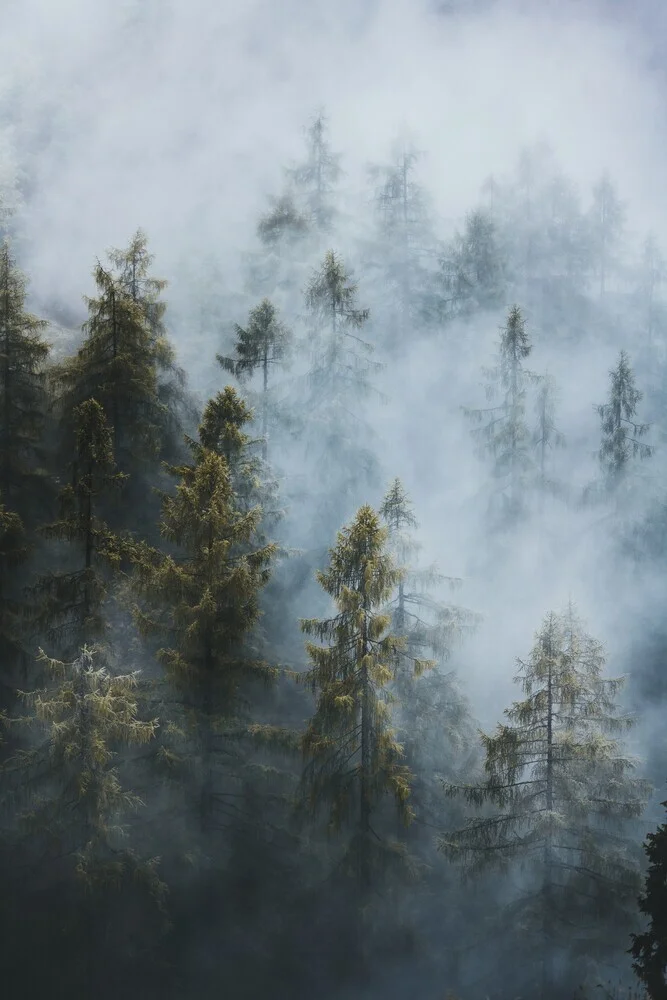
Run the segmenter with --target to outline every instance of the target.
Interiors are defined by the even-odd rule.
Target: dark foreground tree
[[[648,926],[642,934],[632,934],[633,969],[645,989],[650,1000],[667,1000],[667,824],[661,823],[656,831],[647,835],[644,848],[649,865],[644,881],[644,890],[639,900],[640,910],[648,920]],[[663,807],[667,808],[667,802],[662,802]]]
[[[114,674],[95,664],[92,651],[85,647],[73,663],[65,663],[39,655],[48,675],[45,688],[23,694],[27,715],[13,721],[16,728],[28,723],[38,738],[8,761],[3,774],[6,795],[15,807],[3,832],[13,846],[15,865],[4,900],[18,899],[15,882],[23,880],[23,900],[32,900],[31,912],[14,912],[12,921],[4,919],[5,981],[53,983],[49,963],[57,961],[59,992],[81,996],[108,995],[110,981],[120,988],[112,956],[117,950],[127,957],[141,949],[152,932],[158,933],[166,888],[157,875],[157,859],[142,859],[124,839],[124,818],[143,803],[121,783],[118,759],[120,748],[141,747],[155,736],[157,721],[140,717],[136,674]],[[143,916],[135,940],[122,925],[134,908]],[[26,968],[26,935],[46,960]],[[118,912],[119,893],[127,897],[127,910]],[[23,954],[21,973],[11,965]],[[25,897],[26,880],[32,894]]]

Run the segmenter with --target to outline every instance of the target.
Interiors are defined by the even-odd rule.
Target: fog
[[[443,573],[464,580],[454,599],[484,616],[477,634],[455,648],[449,661],[480,725],[492,729],[516,694],[516,657],[526,657],[543,615],[574,600],[591,631],[607,648],[609,673],[629,675],[626,704],[641,715],[632,745],[656,781],[665,780],[658,734],[661,723],[661,621],[666,595],[664,566],[619,554],[617,527],[606,508],[584,506],[579,497],[598,474],[600,419],[594,408],[607,400],[610,371],[623,347],[634,362],[641,345],[630,307],[615,300],[575,344],[553,336],[535,304],[525,303],[526,328],[534,344],[525,368],[554,376],[559,392],[556,420],[567,446],[553,455],[553,475],[568,484],[574,503],[548,498],[541,512],[496,545],[487,531],[488,460],[477,456],[464,408],[485,407],[483,368],[493,366],[500,329],[519,291],[496,308],[404,333],[405,341],[393,355],[382,343],[383,290],[364,266],[364,235],[371,223],[373,189],[367,178],[367,164],[388,161],[396,135],[408,134],[421,152],[415,178],[428,194],[434,240],[426,266],[434,270],[437,255],[482,201],[485,180],[514,178],[521,150],[549,146],[555,168],[575,183],[587,211],[594,183],[608,169],[627,209],[626,270],[609,283],[616,297],[631,292],[631,266],[648,231],[667,239],[665,76],[660,41],[667,24],[667,8],[657,0],[430,2],[423,0],[245,0],[124,0],[4,0],[0,41],[0,196],[22,267],[30,278],[30,307],[55,325],[51,340],[74,343],[87,312],[82,296],[93,294],[92,267],[108,248],[125,246],[139,225],[148,233],[156,274],[169,280],[167,324],[179,358],[200,401],[225,385],[214,355],[229,348],[234,322],[242,325],[255,302],[247,286],[247,255],[257,251],[256,222],[284,187],[284,168],[303,157],[304,127],[318,108],[326,109],[332,148],[342,156],[335,228],[328,241],[354,269],[360,304],[371,308],[371,334],[383,370],[374,381],[387,400],[364,404],[380,474],[366,495],[350,497],[346,517],[365,500],[377,507],[390,480],[398,475],[413,499],[424,563],[436,562]],[[659,430],[647,438],[657,451],[640,469],[646,480],[633,509],[638,518],[663,494],[667,467]],[[653,421],[650,365],[637,368],[641,419]],[[295,453],[273,459],[288,478],[309,473]],[[299,616],[313,615],[308,589],[294,606],[293,645]],[[302,312],[286,318],[302,335]],[[298,535],[287,511],[286,542]],[[298,359],[290,378],[307,366]]]

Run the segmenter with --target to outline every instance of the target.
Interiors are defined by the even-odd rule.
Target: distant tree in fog
[[[645,459],[652,455],[654,449],[643,440],[650,430],[650,424],[636,422],[637,407],[644,395],[636,387],[635,375],[626,352],[621,349],[616,367],[609,372],[610,386],[608,403],[595,406],[601,422],[601,442],[598,456],[603,478],[602,488],[609,494],[616,493],[626,480],[634,458]]]
[[[509,521],[517,519],[525,511],[525,492],[535,479],[535,464],[530,431],[526,421],[526,400],[528,387],[536,382],[537,378],[523,366],[533,347],[525,328],[525,321],[519,306],[513,306],[509,312],[506,325],[502,328],[496,366],[483,372],[488,378],[486,389],[487,399],[500,399],[497,405],[481,409],[464,409],[465,414],[475,423],[483,425],[473,431],[482,455],[491,459],[493,477],[497,483],[495,494],[500,499],[501,513]]]
[[[235,357],[225,357],[217,354],[218,362],[224,369],[243,381],[258,373],[262,376],[262,388],[259,396],[261,419],[262,455],[265,462],[268,457],[268,442],[270,414],[276,411],[270,400],[269,371],[274,366],[284,364],[291,343],[291,331],[279,320],[276,308],[268,299],[264,299],[260,304],[251,310],[246,327],[235,325],[236,341],[234,347]]]
[[[592,190],[593,200],[588,216],[591,256],[598,279],[600,297],[604,296],[608,288],[609,279],[620,270],[620,247],[625,225],[625,208],[618,195],[609,173],[605,171]]]
[[[391,630],[405,642],[405,650],[398,656],[392,690],[396,696],[395,718],[398,734],[405,749],[406,759],[413,772],[413,799],[418,812],[432,814],[439,798],[439,784],[432,771],[452,773],[460,769],[470,756],[475,741],[468,706],[452,673],[443,673],[443,664],[449,659],[454,645],[474,632],[480,621],[480,616],[466,608],[443,601],[433,592],[441,586],[457,589],[463,581],[440,574],[435,566],[419,568],[416,564],[420,547],[409,530],[417,527],[410,500],[400,480],[395,479],[384,497],[380,512],[389,530],[389,548],[402,574],[386,606],[386,611],[391,615]]]
[[[644,846],[648,867],[644,880],[643,892],[639,900],[640,911],[649,922],[643,933],[632,935],[633,969],[645,989],[650,1000],[666,1000],[667,996],[667,824],[661,823],[655,831],[647,834]],[[667,801],[661,804],[667,808]]]
[[[467,316],[478,310],[492,310],[498,308],[502,300],[506,282],[505,266],[499,243],[498,227],[492,215],[480,208],[467,214],[463,232],[457,233],[441,261],[441,302],[440,313],[442,317],[453,316]]]
[[[333,201],[335,186],[342,173],[339,154],[333,152],[328,135],[328,121],[323,111],[318,111],[306,131],[306,157],[303,161],[287,171],[299,210],[309,217],[311,224],[317,232],[324,233],[330,230],[336,211]]]

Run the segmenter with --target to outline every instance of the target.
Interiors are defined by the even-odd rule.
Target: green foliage
[[[158,720],[140,720],[137,673],[118,675],[94,664],[93,650],[84,647],[74,662],[64,663],[39,654],[48,675],[46,688],[21,693],[28,715],[11,721],[12,728],[23,729],[27,725],[35,737],[29,750],[18,750],[3,767],[7,803],[14,809],[5,831],[17,859],[30,858],[21,868],[33,892],[38,894],[46,885],[53,888],[52,925],[42,941],[36,913],[23,922],[24,933],[31,929],[33,942],[42,947],[55,938],[67,953],[67,933],[76,935],[78,960],[71,974],[82,995],[88,995],[98,972],[94,957],[100,937],[110,934],[112,897],[140,886],[152,903],[158,922],[163,922],[166,887],[157,874],[158,859],[140,857],[125,841],[127,830],[124,820],[144,803],[121,783],[118,764],[121,748],[140,747],[152,742]],[[12,928],[10,941],[17,936]]]
[[[166,644],[157,650],[157,656],[185,708],[202,775],[199,806],[202,830],[209,830],[214,817],[213,756],[224,744],[225,732],[239,730],[235,720],[240,707],[239,694],[243,685],[255,678],[269,682],[274,674],[260,658],[249,656],[245,643],[259,620],[259,592],[268,580],[275,549],[272,544],[252,544],[261,521],[261,509],[238,510],[229,469],[224,457],[202,446],[195,451],[195,465],[177,470],[181,477],[174,496],[164,496],[161,529],[163,536],[178,552],[168,556],[144,546],[138,549],[135,586],[144,604],[136,609],[135,618],[143,635],[162,637]]]
[[[68,543],[71,553],[65,556],[66,567],[43,576],[34,591],[42,602],[37,611],[37,625],[44,630],[49,640],[70,655],[83,643],[101,637],[106,629],[102,607],[108,592],[109,573],[119,569],[123,556],[127,554],[127,545],[100,519],[100,506],[122,487],[128,476],[116,470],[111,431],[101,405],[92,398],[76,408],[72,414],[75,437],[75,449],[70,483],[60,491],[60,518],[40,530],[50,540]]]
[[[312,665],[304,679],[317,695],[317,707],[304,736],[303,749],[307,761],[302,780],[302,802],[313,814],[326,809],[332,829],[351,828],[352,836],[345,854],[347,868],[353,872],[361,888],[368,889],[378,876],[378,863],[387,856],[372,827],[372,816],[383,796],[391,794],[405,823],[413,817],[409,805],[410,773],[402,762],[402,751],[390,727],[388,687],[394,676],[396,655],[401,642],[389,632],[390,617],[382,610],[400,576],[386,550],[387,532],[370,506],[361,507],[351,525],[339,532],[336,548],[331,550],[328,570],[318,573],[319,583],[336,604],[337,614],[330,619],[301,621],[302,630],[325,645],[310,641],[305,645]]]

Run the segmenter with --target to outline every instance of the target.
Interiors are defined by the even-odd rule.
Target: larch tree
[[[26,279],[17,265],[6,238],[0,245],[0,496],[9,507],[20,510],[24,520],[38,518],[45,501],[47,486],[43,440],[45,413],[47,408],[45,366],[50,348],[41,335],[48,324],[25,311]]]
[[[400,577],[386,548],[387,529],[381,526],[378,514],[368,506],[361,507],[350,525],[339,532],[336,547],[331,550],[328,569],[318,572],[319,583],[334,602],[337,612],[332,618],[303,620],[300,626],[306,635],[315,638],[306,644],[311,667],[303,679],[312,689],[318,702],[303,739],[305,765],[302,780],[301,805],[312,814],[327,813],[331,830],[347,832],[348,838],[343,854],[343,866],[353,878],[363,904],[379,878],[392,846],[382,841],[374,825],[374,815],[385,797],[391,796],[404,820],[409,823],[412,815],[409,803],[410,775],[402,760],[402,751],[390,726],[388,688],[393,679],[396,654],[400,641],[389,631],[390,617],[383,609]]]
[[[639,862],[629,826],[641,815],[648,797],[648,784],[634,775],[636,762],[626,754],[619,735],[630,727],[633,719],[620,713],[616,701],[623,680],[603,677],[604,653],[601,644],[587,634],[572,605],[563,613],[546,615],[528,660],[518,662],[523,698],[506,711],[507,721],[492,734],[483,734],[485,780],[482,784],[462,788],[448,785],[449,795],[462,793],[471,805],[487,807],[482,815],[471,818],[465,827],[442,838],[439,845],[448,857],[462,861],[466,871],[473,874],[493,865],[505,873],[522,869],[524,883],[509,905],[513,926],[521,926],[521,960],[526,977],[516,988],[531,988],[540,998],[552,997],[556,989],[573,983],[558,983],[559,969],[568,968],[574,978],[590,960],[613,964],[613,954],[631,922],[639,880]]]
[[[110,577],[119,567],[128,549],[121,537],[112,531],[101,517],[101,509],[123,485],[127,477],[118,471],[115,462],[111,429],[100,404],[92,398],[74,409],[75,452],[71,467],[71,480],[60,492],[60,517],[40,530],[44,537],[58,543],[66,543],[70,551],[57,558],[57,570],[42,575],[35,588],[37,625],[63,655],[72,657],[84,643],[102,639],[107,628],[102,608],[109,591]]]
[[[44,688],[21,693],[26,711],[23,717],[11,720],[12,727],[23,729],[27,724],[34,734],[30,748],[19,751],[6,762],[3,774],[15,808],[6,834],[13,844],[22,877],[36,883],[35,892],[50,888],[48,928],[37,913],[26,913],[12,925],[13,947],[19,955],[24,945],[16,933],[32,926],[33,944],[46,947],[55,933],[68,975],[65,982],[72,994],[97,995],[111,970],[103,959],[103,948],[131,943],[119,928],[112,927],[113,895],[122,888],[133,895],[132,906],[137,907],[136,887],[141,884],[146,891],[142,917],[149,923],[148,897],[159,909],[153,913],[159,926],[166,888],[157,875],[157,859],[143,859],[123,842],[127,815],[144,803],[120,782],[119,753],[125,748],[140,747],[152,741],[157,728],[157,719],[142,720],[138,698],[138,674],[113,673],[95,663],[93,650],[84,646],[75,660],[67,663],[39,654],[48,676]]]
[[[534,475],[534,461],[531,446],[531,435],[526,419],[526,399],[528,388],[535,380],[535,376],[523,366],[532,349],[520,308],[514,305],[509,312],[506,325],[502,327],[496,366],[484,372],[488,380],[486,391],[490,401],[499,397],[497,405],[482,409],[464,409],[465,414],[474,422],[483,425],[473,431],[482,455],[490,456],[493,464],[492,473],[497,483],[496,493],[500,497],[503,513],[510,521],[518,518],[525,509],[525,492]]]
[[[259,396],[259,403],[261,418],[262,454],[264,461],[268,460],[269,425],[271,416],[275,414],[275,403],[271,399],[269,380],[269,371],[276,366],[284,365],[290,348],[291,332],[279,319],[276,308],[268,299],[264,299],[258,306],[251,310],[246,327],[235,325],[236,342],[234,346],[235,357],[217,356],[217,360],[223,369],[233,374],[242,381],[253,378],[255,374],[261,374],[262,386]]]
[[[617,365],[609,372],[610,386],[608,402],[595,406],[601,422],[601,442],[598,456],[602,474],[602,489],[608,495],[618,495],[621,487],[629,485],[628,478],[634,458],[645,459],[651,456],[653,449],[644,439],[650,430],[650,425],[636,421],[637,409],[644,395],[637,389],[635,377],[628,355],[623,349],[619,354]]]
[[[646,919],[646,926],[642,933],[632,934],[632,946],[630,950],[633,958],[633,968],[647,995],[652,1000],[667,1000],[667,824],[661,823],[654,832],[647,833],[644,850],[648,864],[642,893],[639,900],[639,909]],[[667,801],[661,804],[667,809]]]
[[[135,587],[140,601],[134,614],[141,633],[165,643],[155,652],[186,713],[196,771],[195,805],[202,834],[208,836],[229,813],[230,779],[222,765],[230,760],[226,745],[233,734],[243,733],[241,693],[253,679],[268,680],[274,675],[253,649],[249,639],[260,618],[259,593],[268,580],[275,549],[271,543],[253,543],[261,521],[261,508],[237,509],[229,467],[224,457],[204,446],[196,449],[194,464],[173,470],[181,477],[174,494],[164,496],[161,533],[174,550],[169,556],[143,546],[137,551]]]

